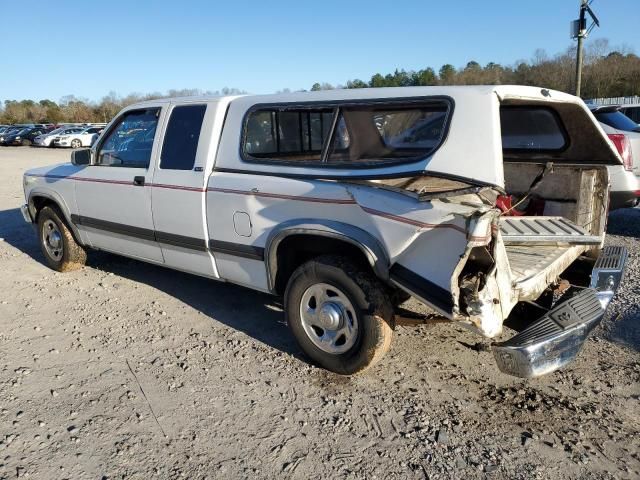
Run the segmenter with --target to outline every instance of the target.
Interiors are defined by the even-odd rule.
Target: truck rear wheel
[[[81,268],[86,262],[87,255],[83,247],[76,242],[71,232],[67,226],[62,216],[56,208],[46,206],[39,212],[38,219],[38,232],[41,249],[48,266],[56,271],[63,272],[75,270]]]
[[[339,374],[350,375],[366,369],[378,362],[390,348],[394,323],[393,307],[384,288],[375,276],[342,256],[325,255],[304,263],[292,274],[286,289],[284,302],[287,321],[300,347],[317,365]]]

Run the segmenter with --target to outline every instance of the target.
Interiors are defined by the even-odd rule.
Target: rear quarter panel
[[[367,186],[329,181],[303,180],[271,176],[216,172],[209,180],[206,198],[209,234],[211,240],[264,248],[273,230],[283,223],[298,220],[308,223],[318,220],[337,221],[360,228],[375,238],[388,254],[390,265],[399,262],[447,291],[452,289],[452,275],[467,246],[466,220],[476,209],[457,205],[445,205],[439,202],[419,202],[407,195]],[[265,263],[254,259],[240,258],[217,253],[216,258],[222,278],[247,285],[255,285],[264,290],[268,288]],[[234,224],[234,214],[238,212],[246,213],[251,220],[251,233],[248,237],[240,235]]]

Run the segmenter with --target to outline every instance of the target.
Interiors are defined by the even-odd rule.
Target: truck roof
[[[537,87],[507,85],[481,85],[476,86],[441,86],[343,89],[309,92],[298,92],[263,95],[217,96],[198,96],[152,100],[128,106],[126,111],[148,105],[208,103],[225,109],[224,132],[220,138],[215,165],[218,170],[250,173],[303,176],[307,178],[371,178],[413,176],[420,174],[458,178],[473,184],[504,187],[500,109],[502,105],[513,106],[552,106],[562,119],[570,138],[565,149],[551,154],[540,154],[535,161],[588,162],[606,164],[617,164],[621,162],[618,154],[581,98],[561,92]],[[240,145],[246,113],[256,106],[287,104],[299,105],[311,102],[337,103],[350,101],[419,99],[425,97],[446,97],[453,114],[440,147],[423,159],[389,165],[381,164],[375,167],[342,169],[328,165],[296,165],[273,162],[246,162],[243,156]]]
[[[493,93],[500,97],[522,97],[542,99],[551,99],[582,103],[581,99],[563,92],[536,87],[513,85],[465,85],[463,86],[435,86],[340,89],[269,94],[223,95],[211,95],[171,97],[145,101],[136,103],[135,105],[166,103],[178,103],[215,102],[223,100],[234,101],[241,99],[243,103],[279,103],[342,100],[356,100],[378,98],[435,96],[482,96]]]

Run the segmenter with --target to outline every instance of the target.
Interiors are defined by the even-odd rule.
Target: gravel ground
[[[21,175],[25,169],[67,160],[69,151],[1,147],[0,152],[0,324],[0,479],[20,477],[85,479],[166,478],[344,478],[353,479],[448,478],[638,478],[640,474],[639,398],[640,300],[640,210],[630,209],[610,214],[607,243],[628,246],[630,258],[624,282],[603,325],[596,330],[575,363],[561,371],[529,382],[499,374],[490,353],[477,345],[478,338],[452,324],[399,326],[391,352],[378,366],[352,379],[336,376],[306,363],[285,325],[277,298],[103,253],[92,253],[87,268],[62,275],[45,268],[33,230],[23,222],[18,208],[22,201]],[[407,308],[423,312],[420,304],[408,302]]]

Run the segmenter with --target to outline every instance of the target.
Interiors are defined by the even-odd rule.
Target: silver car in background
[[[71,134],[80,132],[85,128],[81,127],[61,127],[52,131],[39,136],[34,139],[34,146],[44,147],[48,147],[52,146],[53,141],[57,136]]]
[[[52,140],[52,146],[57,147],[69,147],[73,148],[88,147],[92,146],[95,141],[104,128],[101,126],[89,126],[70,133],[65,133],[59,134]]]

